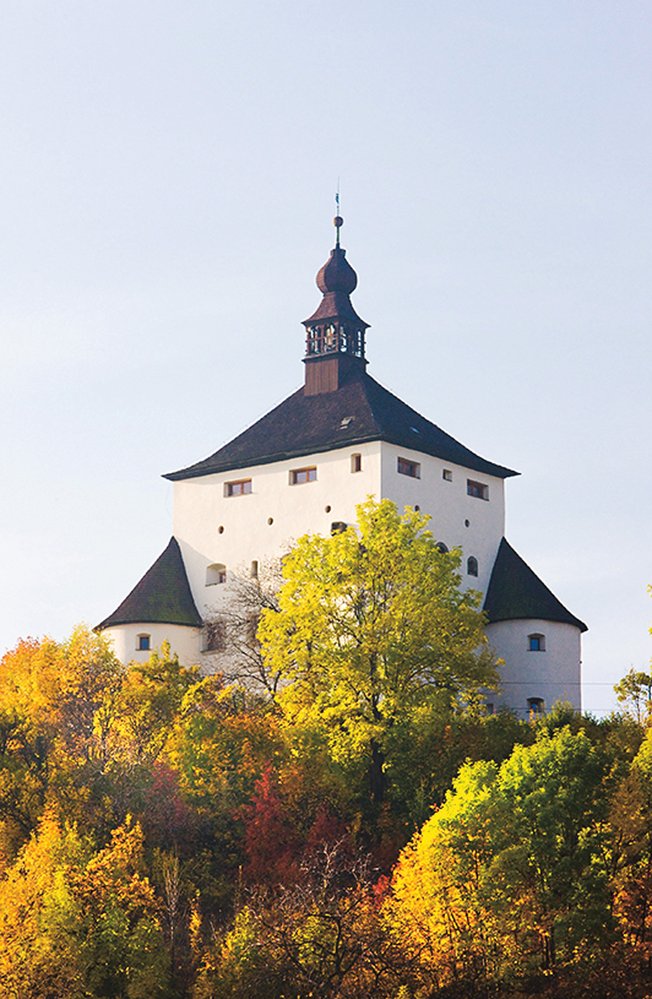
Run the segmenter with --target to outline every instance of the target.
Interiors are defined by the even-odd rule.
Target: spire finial
[[[343,219],[340,214],[340,183],[338,178],[337,190],[335,195],[336,215],[334,219],[334,224],[336,228],[336,248],[340,249],[340,229],[343,224]]]

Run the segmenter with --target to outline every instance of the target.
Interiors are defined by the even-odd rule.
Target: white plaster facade
[[[265,465],[242,468],[232,472],[187,479],[174,483],[173,532],[180,544],[193,597],[202,617],[215,606],[219,587],[206,584],[207,568],[214,563],[227,567],[227,594],[229,573],[249,574],[252,561],[261,563],[282,556],[303,533],[329,534],[333,522],[355,523],[357,505],[369,497],[391,499],[401,510],[409,504],[432,517],[431,527],[437,539],[449,548],[460,547],[463,552],[463,570],[470,555],[478,560],[478,577],[464,577],[464,583],[485,592],[504,529],[504,481],[420,453],[379,441]],[[399,456],[419,464],[420,478],[413,478],[396,471]],[[315,467],[316,480],[292,485],[290,479],[292,470]],[[251,493],[233,496],[225,495],[227,483],[251,479]],[[467,494],[467,479],[487,484],[488,501]],[[360,454],[361,471],[352,471],[352,458]],[[444,469],[451,473],[452,481],[443,478]]]
[[[528,703],[536,699],[541,699],[543,710],[548,710],[557,701],[570,702],[576,710],[581,710],[581,638],[579,629],[568,623],[538,619],[527,619],[495,622],[487,626],[487,635],[492,646],[504,660],[501,675],[502,687],[498,693],[489,697],[497,710],[502,707],[512,708],[521,718],[529,714]],[[542,636],[544,649],[531,650],[529,639],[531,635]]]
[[[121,662],[147,662],[151,650],[160,648],[164,641],[169,642],[172,650],[178,655],[180,663],[189,666],[200,662],[201,629],[170,624],[154,623],[132,623],[107,628],[102,631],[103,636],[108,639],[115,654]],[[139,640],[141,636],[149,638],[149,647],[141,649]]]

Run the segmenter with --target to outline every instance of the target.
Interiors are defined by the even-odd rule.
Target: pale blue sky
[[[93,624],[112,611],[168,542],[172,489],[159,475],[205,457],[297,387],[302,379],[302,321],[319,302],[313,276],[332,246],[332,196],[340,175],[345,247],[360,277],[355,306],[369,323],[370,373],[473,450],[523,472],[508,484],[508,539],[569,607],[591,627],[585,639],[585,706],[599,714],[612,705],[611,685],[632,665],[644,666],[652,653],[652,604],[645,587],[652,580],[650,342],[652,326],[651,84],[652,8],[644,2],[459,2],[263,2],[0,0],[1,215],[0,318],[3,345],[0,648],[12,647],[21,634],[65,636],[79,619]]]

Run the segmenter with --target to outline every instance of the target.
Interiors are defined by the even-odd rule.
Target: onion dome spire
[[[316,277],[317,286],[324,296],[316,312],[302,323],[307,328],[305,362],[342,355],[351,361],[356,360],[356,367],[364,367],[367,363],[365,357],[365,333],[369,325],[357,315],[350,300],[350,296],[357,286],[357,274],[346,259],[346,251],[340,247],[340,230],[343,224],[343,218],[338,214],[334,220],[336,231],[336,243],[327,262],[320,269]]]

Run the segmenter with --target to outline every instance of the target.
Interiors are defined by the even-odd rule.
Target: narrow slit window
[[[251,494],[252,490],[252,478],[241,480],[226,482],[224,486],[224,494],[226,497],[239,496]]]
[[[400,457],[397,457],[397,470],[399,474],[419,479],[420,477],[420,463]]]
[[[290,473],[290,484],[293,485],[306,483],[316,481],[317,477],[317,468],[313,466],[304,468],[291,470]]]
[[[478,577],[478,561],[476,557],[470,556],[467,560],[467,573],[469,576]]]
[[[250,577],[257,580],[259,573],[259,568],[257,560],[252,560],[250,568]]]
[[[487,501],[489,500],[489,490],[488,485],[472,480],[467,480],[467,495]]]
[[[351,473],[361,472],[362,468],[362,457],[360,453],[355,453],[351,455]]]

